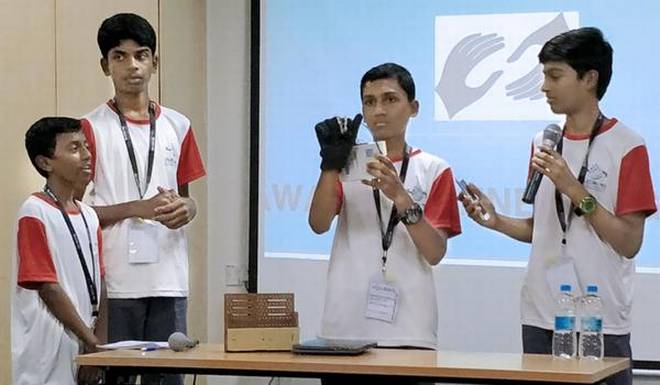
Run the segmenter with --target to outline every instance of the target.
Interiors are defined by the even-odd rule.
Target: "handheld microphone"
[[[174,332],[168,337],[168,342],[170,349],[176,352],[180,352],[188,350],[195,347],[199,344],[199,340],[193,340],[191,339],[183,333],[179,332]]]
[[[543,174],[534,169],[525,189],[522,199],[523,203],[531,204],[533,203],[542,179]],[[544,130],[542,144],[547,147],[554,149],[561,139],[562,135],[562,129],[556,124],[549,124]]]

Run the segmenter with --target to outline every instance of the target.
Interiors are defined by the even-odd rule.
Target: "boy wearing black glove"
[[[362,121],[362,115],[357,113],[352,120],[348,118],[336,117],[330,118],[318,123],[315,127],[316,134],[321,148],[320,155],[322,159],[321,170],[340,170],[344,168],[350,153],[351,149],[355,142],[360,125]]]
[[[362,113],[374,140],[386,142],[388,157],[379,155],[367,165],[367,172],[374,178],[360,182],[340,182],[339,172],[345,166],[362,120],[360,113],[353,119],[330,118],[318,123],[315,128],[321,149],[321,173],[310,208],[309,223],[315,233],[326,233],[336,215],[338,221],[331,253],[324,312],[320,338],[377,341],[380,346],[412,346],[436,349],[437,309],[432,269],[444,256],[448,238],[460,233],[460,223],[452,173],[447,163],[439,158],[406,145],[405,134],[409,119],[417,115],[419,104],[415,97],[415,85],[409,72],[398,64],[388,63],[370,69],[361,80]]]

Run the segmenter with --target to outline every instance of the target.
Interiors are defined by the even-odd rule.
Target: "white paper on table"
[[[132,349],[140,349],[144,348],[155,349],[168,349],[170,344],[166,341],[150,341],[128,340],[120,341],[96,346],[99,348],[107,350]]]

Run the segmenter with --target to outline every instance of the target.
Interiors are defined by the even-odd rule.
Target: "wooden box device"
[[[224,300],[225,318],[225,350],[229,352],[252,351],[291,351],[292,345],[299,342],[298,314],[294,310],[294,293],[275,293],[271,294],[253,293],[246,294],[225,294]]]

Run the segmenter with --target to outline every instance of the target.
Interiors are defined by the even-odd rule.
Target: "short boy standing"
[[[25,144],[30,160],[39,173],[47,179],[43,191],[31,195],[20,208],[18,218],[16,251],[13,265],[15,281],[12,298],[12,321],[11,325],[13,376],[15,385],[50,384],[76,384],[76,370],[74,359],[80,352],[92,352],[104,338],[105,325],[94,325],[105,300],[102,280],[104,274],[101,253],[101,232],[97,215],[92,208],[74,199],[75,193],[91,179],[91,158],[79,120],[67,118],[42,118],[26,132]],[[89,367],[79,373],[82,383],[98,383],[100,373]]]

